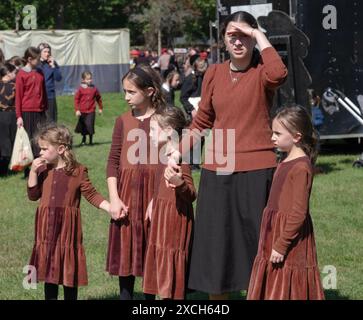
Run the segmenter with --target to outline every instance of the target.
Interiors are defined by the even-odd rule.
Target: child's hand
[[[35,159],[34,159],[31,166],[31,172],[36,173],[37,173],[40,168],[44,165],[46,165],[46,163],[45,159],[44,159],[40,157]]]
[[[119,198],[115,200],[112,200],[110,204],[110,209],[109,211],[112,218],[112,219],[117,220],[124,218],[128,215],[128,208]]]
[[[76,111],[76,116],[79,117],[81,116],[81,112],[80,111]]]
[[[284,255],[282,255],[276,251],[272,249],[271,257],[270,258],[270,262],[274,263],[275,264],[282,263],[284,260]]]
[[[164,177],[169,184],[174,185],[172,186],[177,187],[183,184],[184,180],[182,179],[182,175],[181,168],[180,165],[178,169],[167,167],[164,172]]]
[[[99,208],[103,209],[105,211],[110,214],[110,203],[106,200],[105,200],[100,204]]]
[[[149,204],[147,208],[145,216],[145,220],[149,220],[151,223],[152,215],[153,199],[152,199]]]
[[[19,128],[23,126],[23,120],[20,116],[17,120],[17,127]]]
[[[102,109],[99,109],[99,115],[102,115],[103,111]]]
[[[179,164],[180,162],[181,157],[181,153],[177,150],[173,150],[169,157],[168,162],[168,168],[170,169],[174,169],[174,171],[179,171],[181,168]],[[166,185],[169,188],[175,188],[176,186],[172,184],[165,178]],[[164,176],[165,177],[165,173]]]

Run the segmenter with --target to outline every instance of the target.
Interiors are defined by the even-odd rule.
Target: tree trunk
[[[161,45],[162,47],[161,38],[161,29],[159,25],[158,32],[158,54],[160,57],[161,53]]]
[[[64,1],[62,0],[63,1],[59,1],[59,3],[57,7],[55,21],[55,29],[64,29],[64,11],[65,7],[64,5]]]

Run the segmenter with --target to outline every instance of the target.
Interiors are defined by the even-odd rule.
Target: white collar
[[[21,69],[24,71],[28,73],[34,70],[30,67],[25,66]]]

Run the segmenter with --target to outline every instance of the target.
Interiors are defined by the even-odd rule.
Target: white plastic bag
[[[9,169],[13,171],[21,171],[30,165],[34,159],[30,142],[27,134],[23,126],[17,129],[17,131],[14,146],[13,148],[11,160],[9,165]]]
[[[201,101],[201,97],[190,97],[188,100],[189,103],[192,104],[195,110],[198,111],[199,107],[199,102]]]

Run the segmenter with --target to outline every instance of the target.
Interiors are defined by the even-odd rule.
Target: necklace
[[[238,82],[239,78],[237,77],[233,77],[231,69],[229,69],[229,72],[232,84],[236,84]]]
[[[234,66],[231,61],[229,67],[229,72],[231,80],[232,83],[235,84],[239,81],[240,77],[236,76],[233,76],[233,73],[235,73],[237,75],[241,72],[243,72],[247,69],[239,70],[235,67]],[[232,66],[233,66],[235,70],[233,71],[237,71],[236,72],[232,72]]]

